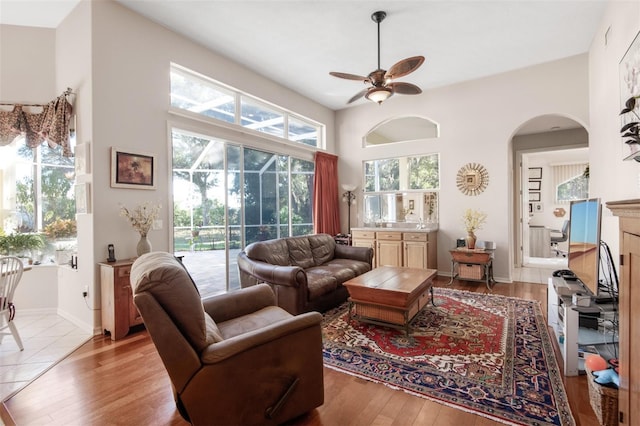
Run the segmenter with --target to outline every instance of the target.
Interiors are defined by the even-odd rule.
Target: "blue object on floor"
[[[595,378],[595,382],[599,384],[604,385],[611,383],[615,384],[617,388],[619,385],[619,375],[613,369],[609,368],[609,369],[598,371],[594,371],[593,374]]]

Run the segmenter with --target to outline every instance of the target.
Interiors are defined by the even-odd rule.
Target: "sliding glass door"
[[[314,166],[313,162],[293,158],[285,154],[271,153],[205,136],[174,129],[172,135],[173,165],[173,245],[176,255],[183,257],[183,261],[203,296],[240,288],[237,271],[236,260],[238,252],[251,242],[288,236],[312,233],[311,200]]]

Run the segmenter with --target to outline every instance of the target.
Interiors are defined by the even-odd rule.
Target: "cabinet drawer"
[[[396,241],[401,241],[402,239],[402,233],[400,232],[377,232],[375,237],[379,240]]]
[[[117,278],[129,278],[131,273],[131,268],[130,266],[126,266],[124,267],[120,267],[116,268],[116,274]]]
[[[427,241],[427,233],[422,233],[414,232],[412,233],[403,233],[403,240],[406,241]]]
[[[352,239],[374,239],[375,237],[375,232],[373,231],[369,231],[356,230],[352,231]]]

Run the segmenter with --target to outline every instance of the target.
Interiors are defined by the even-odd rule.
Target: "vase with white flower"
[[[158,217],[161,206],[148,202],[146,202],[133,209],[129,209],[123,205],[120,205],[120,215],[127,218],[132,226],[140,235],[140,239],[137,245],[137,252],[138,256],[147,253],[151,251],[151,245],[147,237],[148,233],[152,228],[154,222]]]
[[[470,209],[466,209],[462,218],[465,229],[467,231],[466,244],[467,249],[475,249],[476,238],[475,231],[481,229],[487,218],[487,214],[478,210]]]

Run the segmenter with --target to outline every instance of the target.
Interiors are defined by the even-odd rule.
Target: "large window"
[[[439,189],[439,154],[429,154],[431,155],[394,158],[364,161],[364,192],[381,192],[405,190],[435,190]]]
[[[242,146],[213,138],[174,129],[172,135],[173,163],[174,251],[184,256],[187,269],[192,258],[209,254],[207,275],[220,281],[223,276],[227,276],[227,287],[218,290],[239,289],[236,260],[239,249],[252,242],[295,235],[303,235],[313,232],[311,195],[314,166],[313,162]],[[207,287],[200,280],[208,280],[207,276],[200,277],[190,270],[200,287]]]
[[[556,203],[569,203],[570,201],[588,198],[589,191],[588,164],[577,164],[557,165],[552,167],[553,177],[553,181],[556,192]]]
[[[172,63],[171,70],[171,106],[183,110],[198,114],[255,131],[293,142],[320,148],[324,148],[324,126],[320,124],[250,95],[224,85],[209,78]]]
[[[44,261],[43,256],[52,255],[61,239],[68,245],[74,247],[76,233],[74,183],[74,163],[72,158],[62,157],[62,147],[52,148],[42,144],[36,148],[28,148],[21,136],[8,145],[0,147],[1,193],[1,235],[39,233],[46,237],[47,246],[27,254],[36,261]]]

